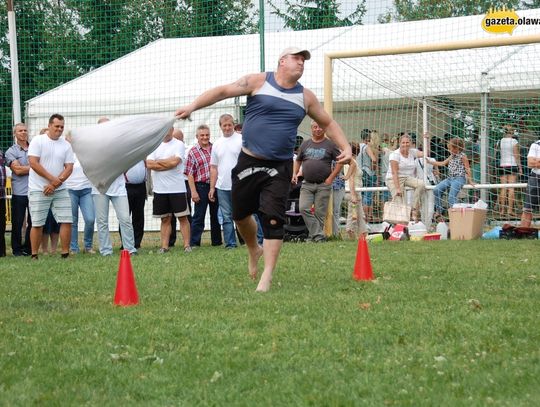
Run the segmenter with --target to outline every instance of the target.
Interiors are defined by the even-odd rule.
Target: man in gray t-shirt
[[[338,164],[332,169],[332,162],[337,160],[340,152],[335,143],[325,137],[324,131],[314,120],[311,124],[311,138],[303,142],[299,149],[294,165],[292,182],[296,183],[299,175],[300,167],[302,167],[301,174],[304,178],[301,188],[299,203],[300,211],[308,229],[311,241],[321,242],[326,240],[324,233],[324,224],[332,189],[332,182],[341,169],[343,164]]]

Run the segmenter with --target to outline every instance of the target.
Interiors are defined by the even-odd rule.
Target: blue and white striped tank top
[[[267,72],[265,84],[258,90],[256,94],[247,98],[247,104],[245,112],[245,118],[242,131],[243,146],[255,154],[269,160],[278,160],[283,161],[292,159],[298,128],[306,114],[303,87],[299,82],[291,89],[282,88],[276,83],[273,72]]]

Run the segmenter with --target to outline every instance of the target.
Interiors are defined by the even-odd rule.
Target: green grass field
[[[206,246],[186,255],[177,249],[163,256],[148,248],[132,258],[141,304],[125,308],[112,306],[119,258],[81,255],[63,261],[56,256],[42,256],[39,261],[9,257],[0,259],[0,405],[110,405],[317,406],[395,405],[426,406],[540,406],[539,241],[389,242],[369,245],[376,281],[359,283],[351,278],[356,252],[356,243],[335,241],[324,244],[285,244],[270,293],[255,293],[256,284],[247,277],[245,248],[230,251]]]

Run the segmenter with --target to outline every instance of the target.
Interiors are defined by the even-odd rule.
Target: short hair
[[[235,123],[234,130],[237,131],[241,131],[243,127],[242,123],[237,123],[236,125]]]
[[[223,114],[219,117],[219,125],[221,125],[223,120],[230,119],[234,124],[234,119],[232,115],[227,113]]]
[[[363,141],[368,140],[370,138],[371,130],[367,128],[364,128],[360,133],[360,139]]]
[[[55,119],[57,119],[61,121],[65,121],[64,117],[60,114],[56,113],[52,115],[51,115],[48,122],[50,124],[52,124]]]
[[[15,124],[13,128],[13,134],[14,136],[17,129],[17,127],[18,127],[22,126],[27,127],[25,123],[20,122],[20,123]]]
[[[399,133],[399,137],[398,139],[400,144],[401,142],[401,141],[405,138],[409,139],[412,143],[412,139],[410,135],[406,132],[403,132]]]
[[[210,128],[209,126],[205,124],[202,124],[198,126],[196,130],[196,133],[198,136],[199,130],[209,130],[210,132]]]

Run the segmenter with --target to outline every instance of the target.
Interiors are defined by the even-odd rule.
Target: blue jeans
[[[113,204],[119,223],[121,234],[123,248],[131,253],[137,252],[134,246],[134,233],[133,228],[129,214],[129,204],[127,196],[110,196],[103,194],[94,194],[93,196],[95,210],[99,244],[99,250],[102,255],[111,255],[113,250],[109,232],[109,201]]]
[[[377,178],[376,175],[370,175],[366,172],[364,171],[362,175],[362,179],[363,187],[374,187],[376,183]],[[363,205],[366,206],[372,206],[373,202],[373,191],[367,191],[362,193],[363,201]]]
[[[236,239],[234,223],[232,217],[232,199],[230,190],[226,190],[216,189],[217,192],[219,205],[221,212],[223,220],[223,235],[225,243],[225,247],[237,247],[237,243]]]
[[[85,188],[80,190],[68,190],[70,195],[73,221],[71,231],[71,237],[70,250],[74,252],[79,252],[78,235],[78,224],[79,206],[84,220],[84,236],[83,240],[85,249],[87,250],[92,249],[93,243],[95,216],[94,204],[91,192],[92,192],[92,188]]]
[[[450,189],[448,196],[448,208],[450,208],[455,204],[457,200],[457,196],[463,186],[465,185],[466,179],[465,177],[448,177],[435,186],[433,191],[435,198],[435,211],[442,215],[444,209],[443,208],[441,200],[443,194],[446,190]]]
[[[214,246],[218,246],[222,244],[221,229],[217,216],[219,198],[214,202],[209,201],[208,195],[210,188],[209,184],[206,183],[196,182],[195,185],[200,201],[194,205],[194,210],[191,227],[191,246],[201,246],[201,237],[204,230],[206,213],[209,206],[210,210],[211,238],[211,244]]]

